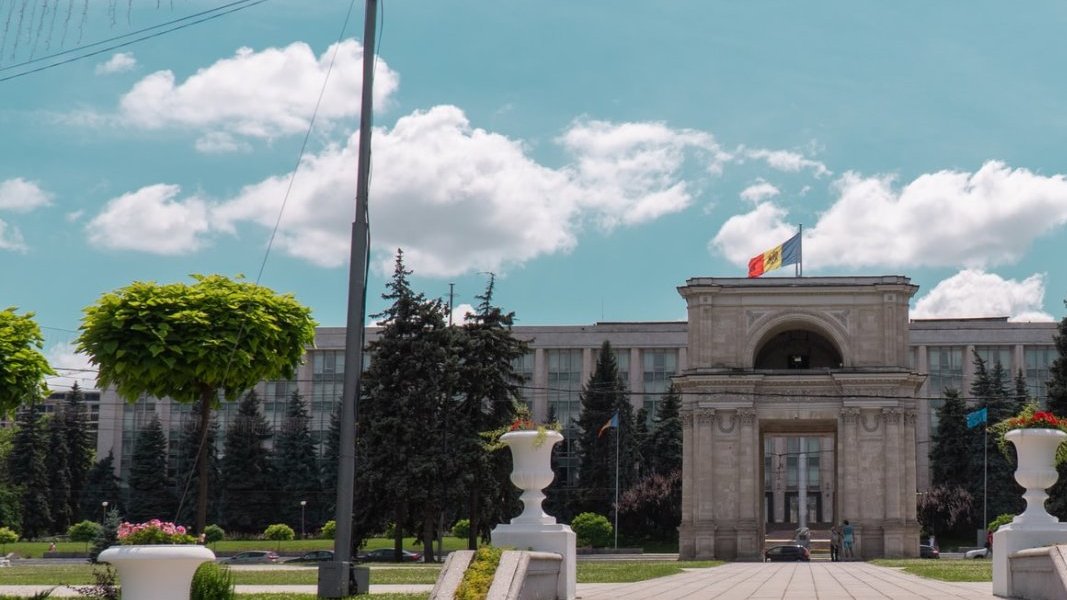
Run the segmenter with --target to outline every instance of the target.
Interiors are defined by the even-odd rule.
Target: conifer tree
[[[94,513],[81,513],[81,499],[89,471],[92,467],[96,441],[89,430],[89,422],[82,391],[76,381],[66,396],[66,402],[62,412],[65,424],[67,446],[69,454],[68,461],[70,486],[69,503],[72,522],[88,519],[92,519]]]
[[[392,303],[384,312],[374,316],[383,325],[379,337],[367,346],[372,358],[363,378],[359,416],[359,436],[357,474],[364,479],[356,485],[374,495],[357,505],[357,534],[353,536],[357,543],[370,532],[368,528],[386,518],[395,524],[394,549],[398,557],[403,545],[403,528],[414,524],[422,537],[424,560],[433,561],[432,534],[443,506],[441,477],[450,471],[450,463],[455,460],[445,451],[444,416],[452,402],[445,397],[449,387],[449,355],[451,346],[442,303],[415,292],[408,282],[409,271],[404,269],[402,252],[398,250],[393,277],[382,297]],[[398,467],[397,460],[403,460],[403,468]]]
[[[280,514],[285,522],[298,532],[306,531],[306,508],[302,512],[300,502],[310,502],[313,509],[318,505],[321,489],[315,445],[310,433],[310,420],[303,397],[295,390],[288,399],[286,417],[275,437],[274,450],[275,472],[280,475],[281,492],[277,497],[281,507]],[[300,522],[303,515],[305,522]]]
[[[931,480],[933,486],[942,486],[946,488],[962,487],[966,489],[970,487],[974,461],[972,438],[976,436],[973,430],[968,429],[966,422],[967,406],[956,389],[945,389],[943,403],[938,410],[938,426],[933,438],[930,453]]]
[[[45,461],[45,432],[41,417],[41,409],[39,403],[31,403],[16,413],[16,429],[8,464],[8,475],[12,482],[17,482],[19,490],[21,515],[21,536],[31,539],[45,534],[51,529],[51,518],[48,493],[49,482]]]
[[[515,370],[514,361],[526,353],[528,345],[513,336],[514,313],[504,311],[493,303],[495,277],[491,275],[474,313],[468,314],[459,339],[461,358],[459,362],[458,394],[461,399],[454,417],[447,411],[450,453],[459,458],[458,469],[467,488],[467,516],[470,521],[468,548],[476,550],[478,537],[487,538],[492,527],[512,516],[518,507],[515,491],[508,478],[510,459],[505,452],[485,453],[479,433],[504,428],[516,418],[516,407],[521,400],[521,375]]]
[[[272,436],[271,429],[260,409],[260,401],[256,392],[248,392],[240,402],[236,416],[226,431],[221,466],[222,505],[220,518],[223,528],[229,531],[248,533],[260,533],[275,520],[277,506],[273,497],[280,488],[273,475],[272,457],[265,443]]]
[[[578,420],[579,434],[579,487],[577,512],[592,512],[607,516],[614,513],[616,482],[621,493],[634,483],[636,462],[633,435],[635,429],[633,414],[625,384],[619,375],[616,358],[609,342],[605,341],[600,349],[595,368],[580,394],[581,412]],[[603,428],[617,414],[619,427]],[[616,462],[616,446],[618,446],[618,459]]]
[[[97,520],[102,511],[103,502],[107,502],[110,509],[122,514],[124,506],[121,496],[120,479],[114,472],[114,455],[110,450],[106,457],[94,463],[87,475],[85,487],[81,498],[80,511],[83,516],[90,520]]]
[[[682,461],[682,424],[680,412],[681,406],[681,399],[673,383],[669,387],[658,406],[653,428],[650,434],[650,456],[645,458],[651,472],[667,477],[676,471],[681,471]]]
[[[1019,369],[1014,379],[1014,398],[1017,406],[1020,411],[1022,407],[1030,401],[1029,396],[1029,391],[1024,373],[1022,369]]]
[[[637,476],[643,477],[650,472],[650,462],[653,451],[651,447],[651,432],[648,425],[650,417],[648,410],[645,406],[642,406],[636,411],[634,419],[635,423],[634,427],[633,440],[637,465]]]
[[[995,435],[982,435],[981,430],[1014,415],[1016,411],[1014,398],[1009,395],[1002,366],[997,361],[991,372],[982,358],[975,352],[973,359],[975,375],[971,391],[979,409],[987,409],[987,423],[975,429],[972,437],[972,464],[968,489],[975,501],[975,522],[984,527],[983,520],[993,518],[1001,514],[1017,514],[1025,507],[1022,498],[1023,489],[1015,482],[1014,475],[1015,466],[1014,455],[1009,457],[1000,452]]]
[[[319,464],[322,489],[323,514],[332,515],[336,513],[336,500],[338,467],[340,460],[340,432],[341,406],[339,403],[331,414],[325,445]],[[362,468],[357,460],[357,469]],[[356,493],[360,493],[357,488]]]
[[[167,440],[157,415],[153,414],[151,420],[140,430],[135,441],[128,479],[127,520],[133,522],[143,522],[155,518],[170,520],[174,518],[177,506],[173,490],[174,486],[167,469]]]
[[[45,453],[45,462],[49,484],[49,504],[51,519],[51,534],[65,534],[72,522],[73,515],[70,508],[71,494],[71,472],[69,462],[69,451],[66,421],[62,412],[57,412],[47,419],[47,447]]]

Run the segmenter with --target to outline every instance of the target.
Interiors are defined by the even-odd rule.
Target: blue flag
[[[983,408],[967,413],[967,428],[973,428],[981,424],[985,424],[987,421],[987,408]]]

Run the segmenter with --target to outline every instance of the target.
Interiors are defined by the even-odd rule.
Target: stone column
[[[909,495],[914,503],[914,485],[909,489],[903,485],[904,481],[901,449],[901,410],[894,408],[886,408],[881,411],[885,448],[885,475],[882,493],[885,500],[883,519],[883,555],[887,557],[901,557],[904,553],[904,511],[903,498]]]
[[[681,523],[679,529],[679,553],[681,559],[686,560],[695,558],[695,509],[695,482],[694,478],[696,458],[694,448],[696,444],[695,418],[692,407],[682,407],[680,414],[683,428],[682,469],[682,492]]]
[[[693,474],[697,490],[696,503],[695,532],[695,551],[697,559],[710,559],[715,557],[715,537],[716,523],[714,490],[716,485],[714,463],[714,429],[716,418],[716,410],[708,408],[697,408],[696,413],[695,435],[697,440],[695,468]]]
[[[736,542],[738,558],[756,559],[760,557],[761,551],[759,544],[760,522],[757,517],[758,508],[762,499],[758,495],[759,487],[757,479],[761,471],[756,459],[757,454],[758,435],[756,429],[756,412],[754,408],[739,408],[738,412],[739,438],[739,481],[739,505]]]
[[[841,512],[838,516],[838,521],[847,519],[854,523],[858,522],[860,493],[858,482],[859,474],[858,422],[860,415],[860,409],[849,407],[841,409],[841,422],[843,433],[843,440],[838,456],[844,480],[839,486]]]

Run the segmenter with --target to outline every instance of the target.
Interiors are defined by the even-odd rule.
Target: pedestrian
[[[51,541],[48,551],[51,552],[55,552],[56,550],[56,545],[54,541],[52,543]]]
[[[832,562],[836,562],[840,560],[840,553],[842,541],[842,536],[840,528],[837,525],[833,525],[830,530],[830,553]]]
[[[853,558],[854,556],[853,548],[854,540],[854,531],[853,527],[848,520],[843,520],[842,537],[844,553],[847,558]]]

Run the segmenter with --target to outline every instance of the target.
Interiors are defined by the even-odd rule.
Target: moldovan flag
[[[754,278],[780,267],[801,262],[801,235],[799,232],[784,243],[750,259],[748,278]]]
[[[618,428],[619,423],[618,416],[618,410],[613,415],[600,429],[598,433],[598,438],[602,436],[605,431],[610,428]]]

